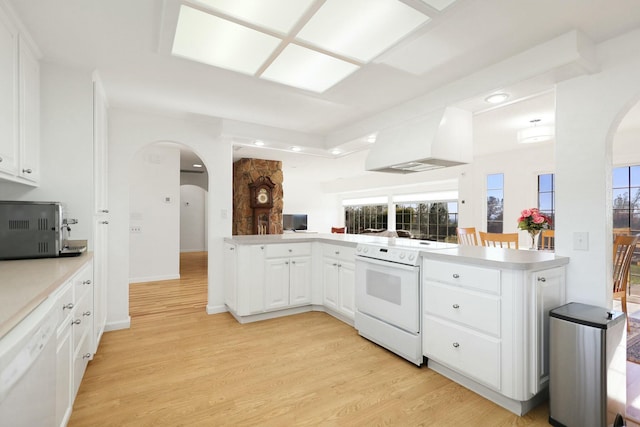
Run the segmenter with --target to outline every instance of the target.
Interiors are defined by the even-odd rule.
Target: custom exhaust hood
[[[379,132],[375,143],[371,148],[365,163],[365,170],[372,171],[399,173],[408,173],[417,172],[469,163],[472,161],[472,114],[468,111],[453,107],[446,107],[423,116],[418,117],[399,125],[388,128]]]

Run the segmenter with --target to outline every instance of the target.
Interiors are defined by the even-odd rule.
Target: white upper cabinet
[[[37,49],[27,42],[28,37],[20,31],[16,18],[6,11],[0,1],[0,179],[32,185],[37,185],[40,177],[40,74]]]
[[[25,41],[20,37],[19,50],[19,89],[20,109],[19,115],[20,167],[18,175],[28,181],[38,182],[40,177],[40,69],[38,60]]]
[[[0,7],[0,172],[10,175],[15,175],[18,170],[18,66],[18,31]]]

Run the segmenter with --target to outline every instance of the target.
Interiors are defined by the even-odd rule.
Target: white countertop
[[[0,261],[0,338],[2,337],[83,266],[92,259],[93,253],[85,253],[81,256],[19,260]]]
[[[454,248],[438,250],[439,251],[425,251],[421,252],[423,258],[436,260],[463,263],[496,268],[518,270],[529,270],[541,268],[551,268],[568,264],[570,258],[558,256],[550,251],[507,249],[478,246],[459,245]]]
[[[277,235],[247,235],[225,238],[225,242],[244,245],[303,242],[311,242],[316,241],[353,247],[361,243],[418,249],[424,258],[453,262],[460,262],[494,268],[525,270],[540,268],[550,268],[568,264],[570,258],[558,256],[549,251],[542,251],[507,249],[476,246],[464,246],[453,244],[404,238],[392,238],[357,234],[329,234],[307,233],[288,233]]]

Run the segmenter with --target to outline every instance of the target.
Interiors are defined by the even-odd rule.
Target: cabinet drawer
[[[501,354],[501,343],[499,339],[492,338],[446,322],[442,322],[430,316],[425,316],[424,321],[423,349],[424,355],[455,370],[460,373],[484,384],[495,390],[500,391],[501,380],[500,376]]]
[[[78,300],[74,311],[72,323],[74,342],[74,347],[78,345],[82,336],[87,330],[91,330],[93,319],[91,293],[85,293],[82,299]]]
[[[424,306],[427,313],[471,327],[498,337],[500,336],[501,301],[499,297],[461,289],[428,281],[425,287]]]
[[[311,255],[311,243],[297,243],[295,244],[274,244],[266,245],[265,250],[265,256],[268,258],[281,258],[295,256],[306,256]]]
[[[355,259],[355,248],[351,247],[342,246],[338,245],[324,244],[322,249],[323,251],[323,256],[328,257],[337,258],[341,260],[349,261],[353,262]]]
[[[59,294],[56,296],[57,300],[57,309],[59,310],[59,314],[57,327],[58,327],[65,322],[70,322],[70,316],[73,310],[74,304],[73,291],[74,289],[70,281],[59,290]]]
[[[423,277],[432,280],[492,293],[500,294],[500,271],[495,269],[436,261],[428,260],[424,260]]]

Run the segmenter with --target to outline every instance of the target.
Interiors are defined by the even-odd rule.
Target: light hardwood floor
[[[95,359],[90,362],[78,394],[69,426],[333,426],[547,426],[548,407],[545,403],[523,417],[519,417],[424,367],[419,368],[360,337],[353,328],[324,313],[314,312],[243,325],[238,323],[228,313],[207,315],[204,308],[206,301],[206,254],[186,254],[181,260],[181,280],[130,285],[132,325],[130,329],[105,333]]]

